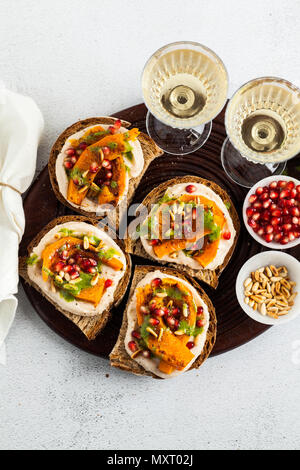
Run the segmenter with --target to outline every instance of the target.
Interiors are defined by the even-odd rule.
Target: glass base
[[[274,175],[281,175],[286,166],[286,162],[283,162],[275,164],[270,163],[262,164],[255,163],[248,160],[240,154],[230,142],[229,137],[224,142],[221,153],[221,157],[222,165],[228,177],[236,183],[243,187],[250,188],[259,181],[264,178]]]
[[[147,131],[149,135],[162,150],[170,154],[181,155],[192,153],[204,145],[210,135],[212,127],[212,122],[206,123],[205,125],[190,129],[178,129],[166,125],[157,119],[149,112],[148,112],[146,120]]]

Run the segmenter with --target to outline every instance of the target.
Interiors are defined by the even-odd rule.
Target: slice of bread
[[[95,125],[112,125],[116,120],[116,118],[104,117],[96,117],[83,120],[76,123],[67,128],[58,138],[52,148],[48,165],[50,180],[57,199],[63,204],[73,210],[87,217],[92,218],[101,219],[103,215],[99,216],[94,212],[88,212],[81,208],[74,207],[60,192],[56,175],[56,161],[67,139],[74,134],[88,127]],[[148,167],[153,160],[163,154],[163,152],[148,135],[141,133],[138,138],[142,148],[144,159],[144,168],[138,177],[130,178],[126,202],[126,209],[133,197],[135,191]],[[121,126],[127,128],[132,125],[126,121],[121,121]],[[122,213],[124,209],[122,205]]]
[[[239,217],[233,204],[227,193],[219,186],[214,182],[195,176],[185,176],[183,177],[177,177],[161,184],[150,192],[143,201],[141,205],[147,208],[148,213],[150,213],[152,204],[154,204],[162,198],[168,188],[177,184],[192,182],[203,184],[212,189],[216,194],[220,196],[223,201],[227,206],[236,232],[234,242],[230,250],[227,254],[222,265],[213,270],[205,269],[196,270],[184,265],[162,261],[160,259],[159,263],[166,264],[173,267],[177,270],[185,273],[195,278],[208,284],[213,288],[217,288],[218,284],[218,280],[221,273],[225,268],[230,260],[235,248],[239,236],[240,226]],[[131,239],[128,233],[128,235],[125,241],[126,252],[154,261],[158,261],[156,259],[151,257],[145,250],[140,239],[136,240]]]
[[[19,274],[25,281],[33,287],[52,304],[53,304],[55,308],[75,324],[89,340],[94,340],[107,323],[111,315],[111,308],[119,305],[127,290],[131,275],[131,257],[124,250],[124,243],[120,240],[116,238],[114,240],[126,256],[127,265],[125,274],[119,282],[114,297],[106,310],[99,315],[93,316],[91,317],[75,315],[68,312],[67,308],[65,309],[58,305],[50,299],[40,285],[33,282],[28,276],[27,257],[21,257],[19,260]],[[103,227],[94,220],[81,216],[72,215],[56,218],[43,229],[32,241],[28,247],[28,256],[32,253],[33,248],[37,246],[44,236],[52,229],[58,225],[64,224],[70,222],[83,222],[91,224],[102,229],[103,230],[108,231],[107,227]]]
[[[137,284],[150,272],[159,270],[164,274],[175,276],[191,284],[197,291],[208,307],[210,315],[210,322],[207,334],[205,345],[201,353],[189,370],[199,368],[209,356],[215,344],[217,331],[217,320],[214,307],[211,301],[205,292],[194,279],[187,275],[183,275],[179,272],[177,270],[164,267],[151,266],[142,266],[136,266],[132,282],[128,300],[125,310],[122,324],[119,336],[117,342],[110,355],[110,361],[112,366],[139,375],[150,376],[157,379],[161,378],[146,370],[127,354],[124,342],[127,330],[128,323],[127,314],[127,310],[132,298],[134,295]]]

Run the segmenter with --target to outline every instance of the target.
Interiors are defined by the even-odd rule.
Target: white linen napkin
[[[0,183],[10,185],[13,189],[0,185],[0,363],[5,364],[6,356],[4,341],[14,320],[18,302],[14,296],[18,289],[18,254],[19,244],[24,233],[25,221],[21,194],[27,190],[34,176],[36,165],[37,148],[44,126],[44,121],[40,111],[32,99],[20,95],[7,90],[0,83]]]

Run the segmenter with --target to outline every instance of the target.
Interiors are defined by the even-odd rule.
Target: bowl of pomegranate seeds
[[[279,175],[265,178],[252,187],[245,198],[243,209],[243,214],[244,222],[250,235],[258,242],[265,246],[276,249],[287,249],[295,246],[300,243],[300,181],[294,178],[287,176]]]

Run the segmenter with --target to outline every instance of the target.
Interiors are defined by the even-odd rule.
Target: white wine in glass
[[[185,154],[190,153],[203,146],[211,133],[211,121],[223,108],[227,98],[228,86],[228,76],[224,65],[220,58],[211,50],[195,42],[176,42],[163,47],[154,53],[145,66],[142,77],[142,86],[145,103],[149,111],[147,117],[147,129],[149,134],[162,149],[172,154]]]
[[[224,142],[221,156],[224,169],[231,179],[242,186],[251,187],[262,178],[276,174],[281,174],[285,167],[286,161],[300,153],[300,90],[289,82],[283,79],[271,77],[263,77],[251,81],[242,86],[234,95],[230,101],[226,110],[225,123],[228,138]]]

